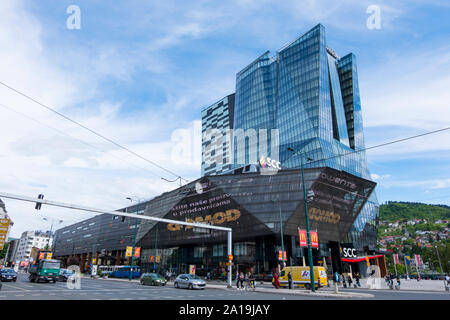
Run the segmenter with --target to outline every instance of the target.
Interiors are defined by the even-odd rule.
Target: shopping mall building
[[[351,270],[365,274],[366,262],[359,262],[362,257],[369,257],[369,261],[379,265],[383,275],[385,268],[384,258],[377,255],[376,248],[378,203],[374,190],[376,184],[371,180],[366,160],[359,88],[355,55],[351,53],[341,58],[326,45],[325,28],[320,24],[271,56],[270,51],[263,54],[236,75],[236,92],[226,96],[202,111],[202,177],[179,188],[141,204],[144,215],[225,226],[233,229],[233,242],[234,268],[245,269],[253,266],[258,273],[269,273],[280,264],[278,257],[282,246],[287,253],[286,265],[303,265],[307,251],[299,245],[299,229],[305,229],[305,206],[307,204],[311,230],[318,232],[319,248],[312,250],[315,264],[325,264],[329,271],[347,272]],[[220,271],[227,261],[225,232],[141,220],[136,238],[142,254],[138,262],[143,269],[165,269],[170,267],[179,272],[187,272],[190,264],[200,271]],[[125,248],[117,243],[115,263],[121,263]],[[354,249],[352,257],[343,257],[343,248]],[[70,257],[69,243],[66,238],[67,250],[59,256]],[[158,253],[168,255],[157,262],[153,259]],[[302,181],[302,166],[304,170],[305,193]]]

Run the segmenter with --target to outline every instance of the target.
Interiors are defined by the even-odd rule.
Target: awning
[[[381,255],[366,256],[364,257],[355,258],[351,259],[347,258],[342,258],[341,261],[346,262],[350,262],[352,263],[364,261],[365,261],[367,256],[369,259],[373,259],[382,257],[385,256],[381,254]]]

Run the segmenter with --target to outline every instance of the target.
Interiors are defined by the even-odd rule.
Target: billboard
[[[10,219],[0,219],[0,250],[2,250],[7,239],[6,239],[9,229],[10,223]]]
[[[299,234],[300,247],[307,247],[307,237],[306,230],[299,230],[301,229],[298,230]]]

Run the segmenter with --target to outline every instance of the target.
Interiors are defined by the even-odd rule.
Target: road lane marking
[[[7,287],[11,287],[17,289],[18,289],[29,292],[30,291],[32,290],[25,289],[17,286],[12,286],[14,285],[4,283],[3,285]]]

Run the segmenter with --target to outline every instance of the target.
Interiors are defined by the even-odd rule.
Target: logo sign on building
[[[189,274],[195,275],[196,268],[195,265],[189,265]]]
[[[319,246],[318,233],[316,231],[312,231],[310,232],[311,240],[311,246],[314,248],[319,248]]]
[[[133,248],[132,246],[127,246],[126,249],[126,257],[130,257],[132,256],[132,252]]]
[[[278,260],[280,261],[284,260],[282,261],[287,261],[286,251],[282,252],[284,253],[283,255],[281,250],[280,249],[278,256]]]
[[[345,246],[342,250],[343,254],[343,257],[348,258],[355,258],[357,257],[356,253],[356,249],[352,248],[345,248]]]
[[[307,245],[307,239],[306,230],[300,230],[299,228],[299,237],[300,247],[306,247]]]
[[[141,248],[139,247],[135,247],[134,257],[136,257],[134,258],[140,257]]]

